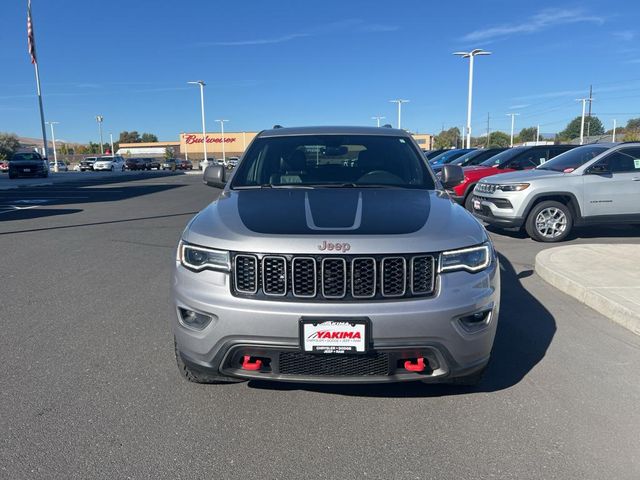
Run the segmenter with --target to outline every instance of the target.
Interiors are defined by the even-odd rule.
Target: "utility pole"
[[[576,101],[581,101],[582,103],[582,115],[581,119],[580,140],[580,145],[583,145],[584,141],[584,132],[585,120],[586,106],[586,102],[590,100],[591,99],[585,98],[581,98],[583,99],[576,99]]]
[[[103,140],[102,129],[102,125],[104,117],[101,115],[97,115],[96,118],[99,128],[100,145],[100,149],[101,155],[104,155]]]
[[[518,113],[508,113],[507,116],[511,116],[511,128],[510,143],[510,147],[513,147],[514,133],[514,126],[515,116],[517,116],[520,114]]]
[[[115,153],[116,155],[114,148],[113,135],[114,134],[110,133],[110,137],[111,151],[111,155],[115,157]]]
[[[197,81],[191,81],[187,82],[188,84],[199,85],[200,89],[201,105],[201,116],[202,120],[203,140],[203,161],[201,165],[204,174],[204,171],[208,165],[207,148],[206,124],[205,121],[204,95],[204,88],[207,84],[202,80]]]
[[[410,100],[402,99],[397,99],[395,100],[391,100],[388,102],[393,103],[397,103],[398,107],[398,119],[397,128],[401,130],[401,107],[403,103],[407,103],[411,101]]]
[[[616,119],[613,119],[613,127],[612,138],[612,142],[615,142],[616,134]]]
[[[591,112],[592,96],[592,85],[590,85],[589,98],[588,114],[587,127],[587,137],[591,136],[590,135]]]
[[[537,128],[536,139],[536,146],[537,146],[539,141],[540,135],[540,126],[538,123]]]
[[[487,113],[487,136],[486,147],[484,148],[489,148],[490,142],[490,115],[491,114]]]
[[[223,163],[226,167],[225,147],[224,128],[224,122],[228,122],[230,120],[224,119],[218,119],[214,121],[221,123],[220,124],[221,129],[222,145],[222,156]]]

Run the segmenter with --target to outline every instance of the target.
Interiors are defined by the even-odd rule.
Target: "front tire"
[[[573,216],[569,207],[562,203],[555,201],[543,201],[533,207],[528,216],[525,223],[525,229],[528,235],[533,239],[540,242],[558,242],[564,240],[569,234],[573,225]]]
[[[175,354],[178,368],[182,377],[188,381],[193,383],[208,384],[214,384],[237,383],[244,381],[245,380],[220,375],[216,375],[202,370],[197,370],[186,364],[174,341]]]
[[[474,186],[471,186],[470,189],[471,190],[467,195],[464,202],[464,206],[467,211],[473,212],[473,190]]]

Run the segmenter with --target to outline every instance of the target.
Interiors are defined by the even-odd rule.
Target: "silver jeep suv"
[[[601,143],[582,146],[562,154],[532,170],[491,176],[480,181],[475,188],[472,202],[474,215],[493,226],[504,227],[523,227],[531,238],[544,242],[557,242],[566,238],[573,226],[607,223],[640,223],[640,143],[608,144]]]
[[[246,379],[337,383],[421,381],[477,384],[489,360],[497,325],[500,293],[499,267],[494,248],[480,222],[453,201],[443,189],[464,179],[459,166],[444,166],[441,184],[434,176],[415,141],[404,131],[387,128],[322,127],[318,128],[279,128],[259,133],[231,177],[223,166],[209,166],[204,173],[205,184],[223,189],[219,198],[194,217],[184,230],[177,252],[171,292],[171,316],[179,371],[189,380],[201,383],[231,382]]]

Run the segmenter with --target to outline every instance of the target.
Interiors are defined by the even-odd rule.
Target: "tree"
[[[626,126],[626,130],[635,130],[640,131],[640,118],[631,118],[633,119],[629,119]]]
[[[523,143],[526,142],[532,141],[536,141],[537,129],[537,127],[526,127],[528,128],[523,128],[518,135],[518,140]],[[537,139],[540,140],[540,138]]]
[[[141,137],[140,141],[144,143],[149,143],[158,142],[158,138],[154,134],[148,133],[143,133]]]
[[[171,147],[166,147],[165,150],[165,159],[169,160],[170,159],[174,158],[174,149]]]
[[[141,140],[139,133],[136,131],[127,132],[129,131],[124,131],[120,133],[119,139],[119,143],[139,143]]]
[[[20,144],[18,138],[15,134],[5,133],[0,133],[0,159],[8,159],[20,148]]]
[[[447,148],[456,147],[460,138],[461,138],[460,131],[456,126],[447,130],[444,130],[434,137],[434,149],[442,149]]]
[[[490,134],[489,144],[486,148],[502,148],[510,146],[510,135],[507,134],[501,131],[495,131]]]
[[[560,139],[566,141],[580,137],[581,121],[583,117],[579,116],[569,122],[569,123],[565,129],[559,133]],[[604,128],[601,121],[596,116],[592,116],[589,118],[585,118],[584,135],[587,136],[587,122],[590,122],[589,135],[604,135]]]

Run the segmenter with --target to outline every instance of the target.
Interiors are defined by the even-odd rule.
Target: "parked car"
[[[451,150],[449,149],[437,149],[435,150],[430,150],[425,152],[424,154],[427,159],[428,160],[432,159],[437,156],[445,152]]]
[[[483,178],[494,175],[513,171],[533,169],[558,155],[576,147],[576,145],[546,145],[542,146],[515,147],[495,155],[479,165],[464,168],[464,181],[453,188],[452,198],[470,211],[472,210],[472,199],[471,194],[476,184]]]
[[[158,159],[154,158],[149,158],[147,164],[147,166],[149,170],[153,169],[160,170],[161,166],[161,162]]]
[[[23,152],[13,154],[9,162],[9,169],[8,173],[10,179],[21,177],[48,177],[49,173],[49,163],[38,152],[32,151],[34,152]]]
[[[206,167],[210,165],[214,165],[218,164],[219,160],[218,159],[217,161],[215,157],[208,157],[207,160],[200,160],[198,166],[199,170],[203,170],[207,168]]]
[[[0,172],[3,173],[7,173],[9,170],[9,161],[7,160],[0,160]]]
[[[84,172],[85,171],[93,171],[94,169],[94,163],[96,162],[97,158],[98,157],[87,157],[85,158],[79,162],[80,170],[80,171]]]
[[[443,189],[463,179],[460,166],[445,165],[442,184],[435,179],[414,139],[404,130],[370,127],[321,127],[317,128],[280,128],[259,132],[228,184],[229,172],[219,164],[208,167],[202,176],[207,184],[225,191],[187,224],[179,243],[171,285],[171,315],[178,369],[187,380],[204,384],[253,379],[303,382],[348,383],[415,381],[477,384],[488,363],[497,326],[500,297],[499,264],[492,244],[482,225],[445,195]],[[356,151],[357,161],[350,161]]]
[[[99,157],[93,165],[93,169],[96,171],[119,171],[123,172],[125,169],[125,162],[123,157],[117,156],[105,156],[103,157]]]
[[[481,149],[473,150],[449,162],[451,164],[458,165],[462,167],[477,165],[500,153],[507,148],[491,148],[489,149]],[[432,168],[436,174],[441,171],[443,164],[438,165],[432,165]]]
[[[227,158],[227,167],[231,169],[232,169],[236,168],[239,162],[239,157],[231,157]]]
[[[62,161],[58,161],[58,171],[61,172],[66,172],[69,170],[67,165],[66,163]],[[51,171],[55,171],[55,162],[53,161],[49,161],[49,170]]]
[[[455,149],[451,150],[448,150],[436,156],[429,160],[429,164],[433,167],[434,166],[440,166],[449,163],[458,158],[464,155],[469,152],[476,150],[474,149]]]
[[[125,161],[125,169],[128,170],[133,171],[140,170],[144,166],[143,162],[140,161],[143,159],[133,158],[127,158]]]
[[[501,174],[481,180],[476,187],[473,196],[473,214],[491,225],[507,228],[523,226],[530,237],[540,242],[556,242],[566,239],[574,226],[605,223],[628,224],[640,224],[640,143],[594,144],[582,146],[569,151],[530,171]]]
[[[173,170],[173,171],[177,170],[178,166],[177,165],[177,159],[173,158],[171,159],[165,159],[162,164],[161,166],[162,170]]]
[[[177,162],[177,168],[183,170],[191,170],[193,169],[193,165],[191,161],[189,160],[182,159],[178,159]]]

